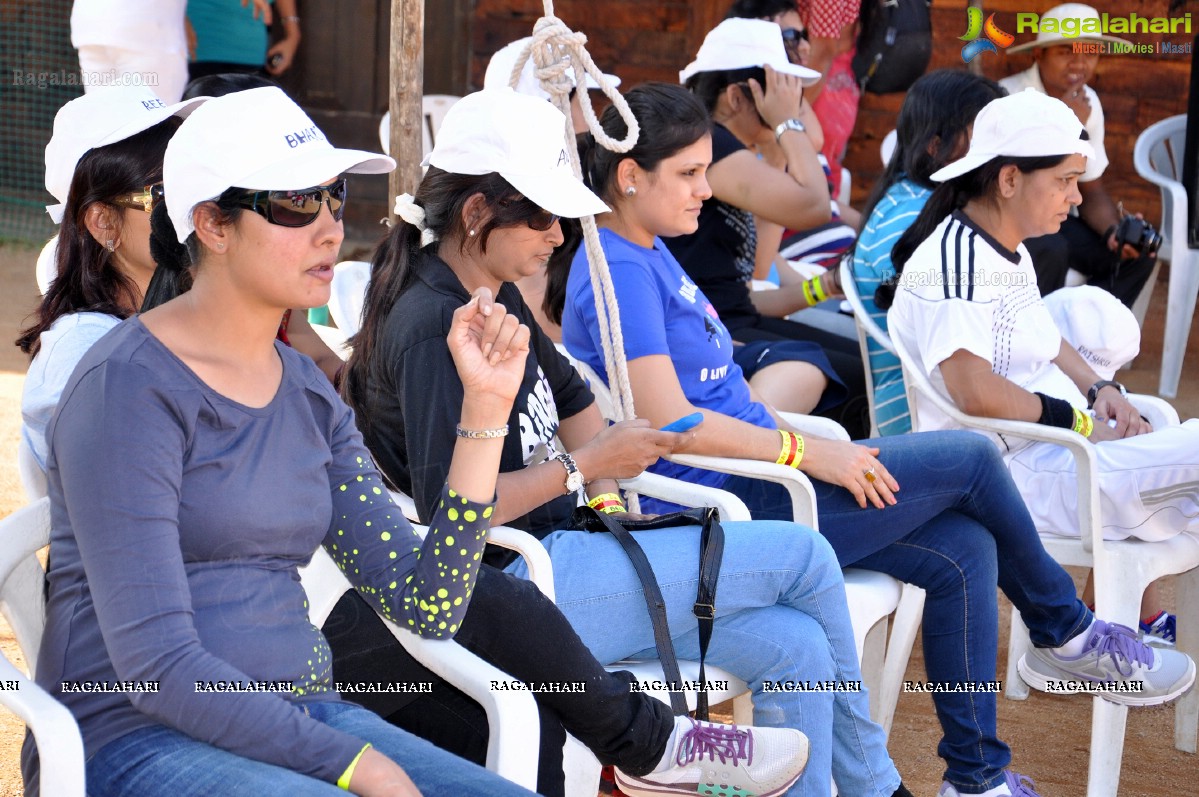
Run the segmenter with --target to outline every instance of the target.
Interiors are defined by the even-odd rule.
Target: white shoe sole
[[[1083,688],[1071,689],[1064,685],[1080,680],[1072,677],[1050,678],[1032,668],[1027,662],[1027,652],[1018,663],[1018,671],[1021,677],[1030,687],[1047,693],[1060,695],[1081,694],[1097,696],[1116,704],[1131,706],[1148,706],[1159,705],[1173,700],[1185,693],[1195,683],[1196,671],[1194,662],[1192,662],[1183,684],[1168,693],[1148,696],[1133,692],[1113,692],[1091,691]],[[1050,682],[1061,685],[1053,688],[1049,687]]]

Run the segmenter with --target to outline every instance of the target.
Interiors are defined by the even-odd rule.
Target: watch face
[[[584,480],[582,474],[576,471],[569,474],[566,480],[566,486],[569,491],[574,492],[583,488],[584,484]]]

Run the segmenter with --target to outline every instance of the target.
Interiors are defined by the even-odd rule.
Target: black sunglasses
[[[785,45],[795,46],[801,41],[809,41],[809,34],[807,29],[783,28],[782,35]]]
[[[501,200],[499,204],[504,207],[523,206],[522,209],[526,211],[523,215],[523,220],[529,228],[535,231],[548,231],[560,217],[542,208],[526,197],[520,197]]]
[[[140,191],[119,196],[113,200],[114,204],[123,207],[142,210],[149,214],[162,200],[164,195],[162,182],[146,186]]]
[[[343,177],[329,185],[293,190],[248,191],[236,199],[235,205],[255,212],[264,217],[269,223],[286,227],[304,227],[317,219],[323,205],[327,202],[335,222],[342,220],[347,198],[347,180]]]

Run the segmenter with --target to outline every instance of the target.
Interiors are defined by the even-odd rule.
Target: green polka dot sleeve
[[[422,543],[391,497],[369,461],[362,462],[361,474],[333,489],[333,523],[324,546],[370,606],[398,625],[426,637],[449,638],[456,633],[466,611],[482,559],[493,505],[474,503],[444,487],[426,537]]]

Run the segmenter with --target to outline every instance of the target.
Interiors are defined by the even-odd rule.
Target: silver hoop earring
[[[625,194],[630,197],[635,196],[637,192],[635,186],[628,186],[625,190]]]
[[[107,251],[111,253],[115,251],[115,243],[113,239],[107,239],[104,245]]]

